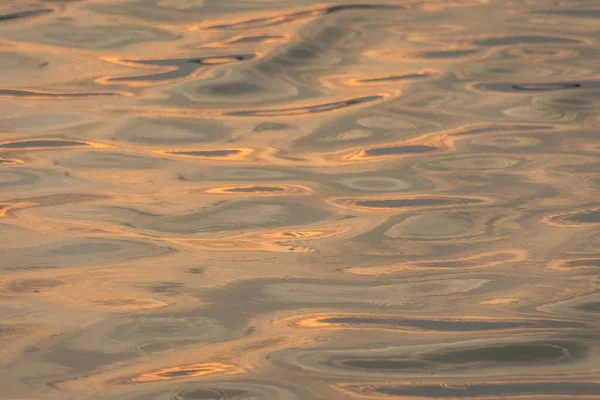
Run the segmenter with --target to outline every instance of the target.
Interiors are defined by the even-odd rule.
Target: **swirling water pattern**
[[[170,400],[229,399],[600,399],[600,159],[600,4],[595,0],[391,0],[379,2],[296,0],[2,0],[0,12],[0,399],[65,399]]]

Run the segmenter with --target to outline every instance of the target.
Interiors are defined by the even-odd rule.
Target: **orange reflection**
[[[334,236],[341,234],[350,230],[350,227],[342,227],[335,229],[309,230],[301,230],[295,231],[291,230],[271,232],[269,233],[260,234],[259,237],[266,239],[285,240],[297,240],[312,239],[329,237]]]
[[[155,151],[155,153],[184,158],[208,159],[231,160],[238,160],[246,158],[249,155],[255,152],[255,150],[251,148],[205,148],[203,149],[191,149],[169,150],[165,150]]]
[[[225,240],[199,239],[181,239],[179,238],[171,239],[171,242],[193,247],[197,249],[213,250],[215,249],[237,251],[259,251],[281,253],[310,253],[315,251],[313,248],[304,246],[297,246],[268,241],[260,241],[255,238]]]
[[[0,165],[11,165],[24,164],[24,161],[19,159],[4,158],[0,158]]]
[[[458,316],[450,318],[435,316],[426,317],[420,316],[391,315],[347,313],[332,313],[328,314],[320,314],[291,320],[289,326],[313,329],[376,330],[387,330],[411,332],[425,332],[437,334],[463,332],[466,328],[470,331],[504,331],[530,329],[546,329],[550,328],[557,329],[557,325],[562,321],[556,320],[530,319],[513,319],[477,316]],[[580,327],[576,324],[571,325],[565,320],[564,328]]]
[[[480,301],[479,304],[486,305],[490,305],[511,304],[518,304],[522,301],[518,298],[514,298],[513,297],[509,298],[500,298],[488,300]]]
[[[268,196],[287,195],[308,194],[312,193],[312,190],[306,187],[293,185],[239,185],[235,186],[231,186],[211,188],[203,190],[204,193],[234,195],[247,195]]]
[[[169,239],[170,242],[201,249],[213,249],[239,251],[241,250],[252,251],[260,251],[284,253],[310,253],[316,250],[309,246],[303,245],[302,241],[330,238],[350,231],[353,228],[346,226],[327,229],[319,228],[300,230],[294,230],[274,231],[262,233],[253,232],[236,235],[230,238],[221,240],[210,238],[205,239],[201,238],[173,238]]]
[[[130,379],[129,382],[136,383],[154,382],[159,381],[182,379],[197,377],[214,374],[218,374],[239,372],[241,370],[230,364],[215,362],[210,363],[201,363],[184,366],[166,368],[151,372],[141,374]]]
[[[451,196],[441,195],[437,196],[433,195],[405,195],[407,196],[381,197],[373,197],[354,199],[333,199],[328,202],[335,206],[348,209],[366,211],[398,211],[410,209],[435,208],[450,208],[490,204],[495,201],[490,198],[479,196]]]
[[[4,202],[0,202],[0,216],[5,216],[10,212],[17,209],[21,209],[36,206],[40,203],[27,202],[25,201],[17,202],[19,201],[15,202],[8,203]]]
[[[254,35],[239,35],[229,38],[224,41],[217,41],[196,46],[194,48],[225,48],[235,46],[246,46],[254,44],[259,45],[285,42],[289,42],[295,37],[290,34],[282,34],[280,35],[260,35],[262,36]]]

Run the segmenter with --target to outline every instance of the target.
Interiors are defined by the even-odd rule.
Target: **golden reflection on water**
[[[600,399],[599,324],[600,212],[598,35],[600,10],[595,0],[573,2],[472,0],[358,2],[209,0],[9,0],[0,2],[0,345],[0,399],[192,400],[203,399]]]
[[[130,382],[137,383],[151,382],[176,379],[179,378],[193,378],[201,376],[228,372],[232,366],[220,363],[201,363],[187,366],[166,368],[156,371],[142,374],[131,378]]]

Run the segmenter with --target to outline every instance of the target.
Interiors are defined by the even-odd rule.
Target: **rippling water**
[[[201,399],[600,399],[600,201],[600,3],[596,0],[448,0],[329,3],[311,0],[1,0],[0,15],[0,399],[196,400]]]

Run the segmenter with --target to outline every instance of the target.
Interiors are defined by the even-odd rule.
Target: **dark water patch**
[[[406,359],[397,359],[389,358],[387,359],[356,359],[332,360],[334,365],[336,364],[340,366],[354,368],[371,370],[402,371],[419,371],[426,370],[429,364],[423,361]]]
[[[0,148],[11,149],[19,149],[47,147],[83,147],[90,146],[85,142],[72,141],[60,140],[30,140],[28,141],[24,141],[4,143],[0,144]]]
[[[279,131],[294,128],[290,125],[281,123],[265,123],[258,125],[252,130],[256,132],[271,131]]]
[[[151,168],[165,161],[160,158],[113,152],[95,151],[86,151],[57,161],[58,164],[65,167],[81,169],[79,168],[118,169],[138,169]]]
[[[478,90],[487,91],[507,93],[516,92],[540,92],[557,91],[581,88],[582,84],[581,83],[565,82],[549,82],[547,83],[522,83],[518,84],[506,83],[485,83],[474,85],[473,87]]]
[[[40,169],[18,168],[11,167],[0,170],[0,189],[4,192],[12,191],[31,190],[31,191],[47,189],[49,187],[56,189],[69,181],[64,175]]]
[[[227,116],[256,117],[277,117],[294,116],[319,113],[333,111],[353,106],[376,101],[384,98],[384,96],[378,95],[368,96],[330,103],[302,107],[278,109],[253,110],[241,111],[226,112],[223,114]]]
[[[34,111],[27,112],[7,117],[0,119],[0,129],[4,132],[27,133],[33,133],[40,134],[40,132],[61,130],[68,129],[83,125],[95,119],[88,113],[71,111],[70,113],[49,110],[41,111],[41,107],[36,107]]]
[[[466,364],[475,362],[494,363],[509,363],[513,364],[528,363],[540,363],[564,361],[581,357],[585,354],[585,348],[574,343],[520,343],[481,347],[477,348],[452,350],[438,354],[427,354],[423,359],[436,363]]]
[[[438,384],[408,385],[389,385],[372,387],[349,386],[350,391],[358,393],[367,393],[372,392],[388,396],[435,398],[473,398],[486,397],[500,398],[510,397],[523,398],[523,396],[530,396],[535,397],[544,395],[555,396],[581,396],[600,395],[600,383],[580,381],[558,381],[494,383],[470,383],[451,385]]]
[[[300,98],[301,89],[281,75],[280,70],[274,71],[266,71],[261,67],[264,63],[251,66],[234,68],[225,66],[217,70],[205,79],[197,80],[180,86],[180,89],[171,98],[178,101],[187,101],[190,107],[197,107],[200,103],[211,108],[219,105],[225,108],[216,112],[234,111],[242,107],[246,109],[252,107],[265,107],[269,104],[291,104],[296,99]],[[166,100],[165,105],[169,106],[170,102]]]
[[[335,57],[332,57],[325,52],[322,48],[313,43],[300,42],[283,48],[275,55],[270,60],[271,63],[279,65],[280,67],[292,68],[296,68],[299,66],[308,66],[320,63],[318,62],[323,59],[330,64],[334,64],[337,62]]]
[[[509,36],[493,37],[475,42],[477,44],[483,46],[511,46],[525,44],[574,44],[581,42],[578,40],[560,37],[546,36],[533,36],[526,35],[520,36]]]
[[[26,326],[22,325],[10,324],[0,324],[0,340],[5,340],[11,337],[22,335],[28,332]]]
[[[557,15],[570,17],[591,18],[600,18],[600,9],[553,9],[549,10],[540,10],[534,11],[535,13],[553,15]]]
[[[356,202],[357,206],[369,208],[399,208],[421,206],[435,206],[451,204],[453,203],[452,199],[434,198],[426,198],[424,199],[405,199],[383,200],[376,200],[370,201]]]
[[[571,267],[600,267],[600,258],[598,259],[583,259],[570,261],[563,264],[564,266]]]
[[[174,371],[166,372],[159,374],[159,376],[164,377],[178,377],[191,375],[195,374],[200,371],[204,371],[204,369],[191,368],[189,369],[183,369],[178,371]]]
[[[42,359],[46,362],[56,366],[78,371],[81,373],[84,371],[93,371],[103,366],[127,359],[131,357],[129,354],[118,353],[112,354],[101,351],[92,351],[69,348],[66,343],[59,343],[43,354]]]
[[[238,378],[234,380],[225,380],[221,381],[213,379],[206,383],[197,382],[181,383],[176,389],[172,388],[149,388],[136,391],[134,395],[130,393],[115,394],[97,397],[98,400],[273,400],[277,399],[288,400],[300,400],[312,397],[308,392],[300,394],[298,389],[291,385],[287,387],[276,382],[272,382],[260,380],[245,380]]]
[[[413,329],[450,332],[455,331],[459,332],[532,328],[585,328],[585,324],[549,320],[513,321],[473,320],[436,320],[386,317],[356,316],[348,317],[333,317],[321,319],[318,322],[329,324],[354,326],[358,327],[365,326],[374,326],[379,328],[398,329]]]
[[[363,175],[361,176],[350,176],[344,177],[336,181],[336,183],[340,184],[344,187],[354,190],[374,192],[388,192],[407,191],[416,185],[414,183],[406,179],[399,179],[391,177],[372,175]]]
[[[379,243],[393,245],[389,238],[413,241],[431,241],[435,242],[459,240],[467,238],[477,240],[486,238],[493,227],[493,219],[483,218],[476,211],[464,212],[457,212],[453,210],[432,212],[416,212],[409,215],[401,214],[391,218],[386,222],[359,236],[357,240],[369,243]]]
[[[198,157],[226,157],[239,154],[242,152],[239,150],[206,150],[202,151],[198,151],[177,151],[169,152],[168,154],[187,156]]]
[[[150,60],[120,60],[118,63],[129,65],[151,66],[162,67],[169,67],[173,70],[138,76],[119,77],[106,79],[105,82],[128,82],[151,81],[155,82],[159,81],[179,79],[192,75],[200,68],[218,65],[238,63],[248,61],[255,59],[257,55],[252,53],[242,54],[194,58],[172,59]]]
[[[341,5],[336,5],[323,8],[296,12],[287,14],[282,14],[271,17],[259,18],[228,24],[224,24],[209,26],[205,29],[217,29],[221,30],[232,29],[252,29],[295,22],[303,19],[312,18],[344,11],[358,10],[399,9],[405,8],[397,5],[377,4],[343,4]]]
[[[202,85],[198,90],[201,93],[208,96],[239,96],[258,95],[265,90],[262,85],[245,81],[231,81],[233,82],[228,82],[209,84]]]
[[[576,93],[573,91],[563,91],[554,96],[538,97],[537,102],[538,106],[551,109],[574,113],[581,111],[589,112],[600,107],[600,96],[598,96],[600,88],[600,81],[584,81],[580,84],[582,85],[581,90]],[[594,89],[592,90],[584,90],[585,89]]]
[[[461,156],[455,156],[433,160],[423,164],[424,167],[435,170],[456,171],[454,172],[475,170],[479,171],[490,170],[499,170],[508,169],[512,167],[521,166],[527,162],[522,159],[499,155],[497,156],[491,155],[485,156],[475,153],[471,155]]]
[[[567,217],[562,220],[568,223],[579,224],[595,224],[600,223],[600,210],[595,210],[593,211],[583,212]]]
[[[513,89],[524,91],[546,91],[561,90],[577,88],[581,87],[582,85],[578,83],[530,83],[528,84],[516,84],[512,85]]]
[[[69,245],[65,245],[57,249],[53,250],[53,254],[62,255],[68,255],[70,256],[75,255],[79,252],[89,254],[96,254],[116,252],[122,248],[119,243],[94,243],[91,242],[87,243],[81,243]]]
[[[123,22],[112,25],[106,22],[98,25],[75,25],[58,19],[50,23],[38,26],[35,30],[25,33],[18,31],[10,34],[17,39],[23,39],[28,42],[42,43],[65,48],[73,48],[94,50],[105,49],[112,49],[147,42],[176,40],[179,36],[174,32],[145,25],[128,24]]]
[[[476,49],[468,49],[466,50],[458,50],[436,51],[431,51],[420,53],[420,56],[424,58],[433,58],[431,59],[438,58],[458,58],[475,54],[480,51]]]
[[[369,370],[375,373],[380,372],[414,372],[469,368],[470,367],[482,368],[506,365],[518,366],[529,365],[559,364],[576,361],[584,358],[587,353],[587,347],[579,343],[562,341],[554,342],[511,343],[478,347],[424,352],[419,354],[404,353],[383,355],[361,356],[333,356],[326,360],[323,364],[341,368],[354,368],[364,370]]]
[[[374,116],[367,106],[356,110],[356,112],[340,113],[334,118],[328,120],[294,140],[293,151],[312,153],[316,147],[322,152],[335,152],[359,148],[365,149],[359,153],[361,159],[364,155],[363,151],[373,148],[388,147],[392,144],[415,137],[414,130],[420,128],[431,128],[427,122],[423,124],[419,121],[417,125],[413,119],[400,118],[396,115]]]
[[[580,164],[562,164],[555,167],[557,171],[565,172],[571,174],[594,174],[600,172],[600,163],[582,163]]]
[[[577,310],[586,312],[595,313],[600,313],[600,301],[594,301],[596,302],[591,302],[580,304],[574,307],[573,308]]]
[[[62,267],[81,266],[88,264],[99,264],[132,260],[137,258],[158,256],[170,253],[174,249],[156,245],[150,242],[127,240],[88,238],[82,238],[63,240],[35,245],[3,249],[3,257],[0,261],[0,268],[9,268],[17,266],[20,270],[30,266],[37,267],[58,266]]]
[[[172,293],[176,292],[184,286],[182,283],[176,282],[164,282],[157,284],[148,286],[148,290],[151,292],[156,293]]]
[[[224,166],[222,167],[199,170],[195,172],[191,171],[182,176],[183,180],[194,182],[202,182],[206,180],[223,181],[240,181],[244,182],[261,181],[278,181],[282,179],[298,178],[297,171],[292,172],[288,169],[281,168],[263,167],[259,168],[255,167],[245,167],[237,168]]]
[[[124,2],[97,2],[86,0],[82,0],[86,2],[86,9],[100,14],[107,14],[113,18],[128,18],[153,25],[167,24],[172,25],[180,25],[188,22],[195,22],[199,19],[205,18],[207,9],[211,6],[204,4],[206,2],[202,0],[135,0]]]
[[[437,148],[433,146],[423,145],[406,145],[404,146],[386,147],[370,149],[365,151],[364,155],[374,157],[379,156],[397,155],[408,154],[415,154],[431,152],[437,150]]]
[[[456,135],[463,136],[477,135],[491,133],[500,132],[527,131],[550,130],[554,129],[554,127],[546,125],[497,125],[499,126],[494,126],[478,127],[462,130],[456,133]]]
[[[37,98],[54,98],[58,99],[81,98],[110,97],[116,97],[123,96],[123,94],[114,92],[81,93],[59,93],[41,92],[22,90],[2,89],[4,90],[0,90],[0,96],[14,97]]]
[[[450,197],[446,198],[442,197],[416,197],[412,198],[388,199],[361,201],[356,201],[354,204],[359,207],[370,208],[396,208],[421,207],[455,205],[466,205],[482,203],[482,200],[471,198],[458,198]]]
[[[170,145],[204,143],[208,143],[229,138],[230,132],[226,129],[224,125],[212,120],[191,118],[183,118],[179,119],[171,118],[133,118],[127,122],[124,126],[115,133],[114,140],[123,141],[145,144],[165,146]]]
[[[414,74],[395,75],[377,78],[363,79],[357,80],[358,83],[380,83],[400,81],[406,80],[421,79],[427,79],[435,75],[428,73],[412,73]]]
[[[186,390],[178,393],[176,399],[177,400],[211,400],[220,399],[218,400],[239,399],[248,398],[247,395],[251,395],[249,392],[241,390],[223,389],[194,389],[192,390]],[[250,397],[254,399],[254,396]]]
[[[59,286],[64,285],[62,281],[54,279],[25,279],[10,283],[8,287],[11,291],[16,292],[22,293],[31,292],[38,292],[43,289],[59,287]]]
[[[24,266],[26,267],[18,266],[10,267],[6,268],[6,270],[11,271],[20,271],[18,272],[27,271],[33,271],[48,270],[52,270],[57,269],[60,267],[53,265],[45,265],[43,266]]]
[[[0,15],[0,22],[10,21],[19,19],[28,18],[51,13],[54,10],[50,9],[41,9],[37,10],[31,10]]]
[[[254,187],[243,187],[231,188],[226,190],[227,192],[238,193],[244,193],[265,192],[281,192],[285,191],[285,189],[278,187],[256,186]]]
[[[165,316],[166,317],[148,315],[146,316],[127,316],[118,321],[108,321],[101,323],[109,329],[109,335],[111,339],[123,342],[131,342],[140,343],[145,342],[156,343],[167,342],[173,344],[191,340],[198,341],[205,341],[224,337],[225,330],[222,325],[216,320],[210,318],[189,316],[185,318]]]
[[[244,61],[248,61],[256,58],[256,54],[252,53],[248,53],[244,54],[216,56],[194,58],[172,59],[142,60],[122,60],[122,62],[144,65],[159,66],[169,66],[184,67],[190,64],[195,65],[218,65],[236,63]]]

